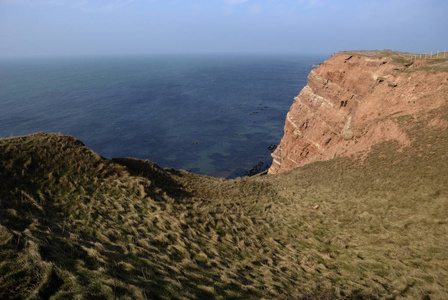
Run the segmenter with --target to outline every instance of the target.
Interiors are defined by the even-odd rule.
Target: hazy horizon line
[[[62,54],[43,54],[23,55],[25,54],[17,55],[6,55],[0,56],[0,60],[13,59],[52,58],[72,58],[105,57],[103,58],[112,57],[132,57],[155,56],[228,56],[241,55],[248,56],[252,55],[257,56],[293,56],[297,55],[310,56],[323,56],[327,55],[329,56],[334,52],[316,52],[312,53],[306,52],[289,52],[249,51],[205,52],[196,52],[164,52],[142,53],[84,53]]]

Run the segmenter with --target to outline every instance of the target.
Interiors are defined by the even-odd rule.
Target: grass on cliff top
[[[55,134],[40,134],[0,140],[0,299],[69,299],[74,298],[97,299],[272,299],[277,298],[292,299],[446,299],[448,295],[448,152],[448,133],[447,128],[427,125],[432,119],[448,121],[448,106],[425,115],[401,116],[396,119],[414,141],[411,147],[401,148],[392,140],[375,146],[364,161],[354,157],[315,163],[279,175],[228,180],[196,175],[181,171],[160,168],[150,162],[131,159],[106,160],[85,147],[77,139]]]
[[[439,55],[435,54],[431,56],[429,54],[425,60],[426,64],[417,67],[413,66],[414,58],[420,59],[420,54],[406,53],[387,51],[383,52],[379,52],[376,56],[381,57],[389,57],[393,59],[392,63],[399,66],[403,66],[405,68],[400,68],[397,70],[408,72],[413,72],[419,70],[427,71],[444,72],[448,72],[448,55],[446,52],[443,58],[444,53],[439,53]]]
[[[359,51],[345,51],[340,53],[357,55],[364,56],[368,56],[383,57],[392,58],[392,63],[398,66],[397,70],[407,72],[413,72],[419,70],[427,71],[444,72],[448,72],[448,53],[442,53],[430,55],[424,55],[422,59],[424,59],[426,63],[416,67],[412,65],[415,60],[420,58],[420,54],[403,52],[399,51],[385,50],[378,51],[380,50],[361,50]]]

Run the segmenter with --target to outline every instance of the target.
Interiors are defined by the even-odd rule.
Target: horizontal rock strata
[[[295,99],[286,117],[283,137],[280,144],[272,155],[273,163],[269,170],[270,174],[280,173],[315,161],[326,160],[339,156],[347,156],[362,152],[368,152],[373,145],[382,141],[394,139],[404,146],[409,145],[412,139],[397,124],[396,117],[437,108],[448,101],[448,78],[446,72],[434,72],[422,70],[408,71],[413,66],[399,66],[393,63],[391,58],[342,53],[332,57],[310,72],[307,84]],[[419,66],[426,63],[418,59],[412,65]]]

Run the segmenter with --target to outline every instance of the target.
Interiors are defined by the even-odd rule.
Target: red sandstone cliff
[[[320,65],[317,69],[312,70],[308,77],[308,83],[295,99],[286,117],[283,139],[273,155],[273,163],[269,170],[270,174],[280,173],[315,161],[327,160],[339,156],[347,156],[369,150],[376,143],[392,139],[396,140],[403,146],[409,145],[412,140],[399,126],[396,118],[403,115],[412,115],[418,112],[428,111],[448,103],[448,73],[444,67],[441,71],[435,71],[421,66],[432,62],[418,59],[407,65],[398,65],[389,57],[377,57],[343,53],[334,56]]]

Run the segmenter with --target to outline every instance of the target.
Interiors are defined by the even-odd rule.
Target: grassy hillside
[[[87,148],[79,140],[57,134],[37,134],[0,140],[0,299],[69,299],[74,298],[97,299],[270,299],[274,298],[293,299],[444,299],[448,298],[448,106],[425,115],[403,116],[396,119],[414,141],[410,147],[400,148],[395,142],[383,142],[365,155],[316,163],[278,175],[226,180],[196,175],[181,171],[160,168],[150,162],[131,159],[106,160]]]

